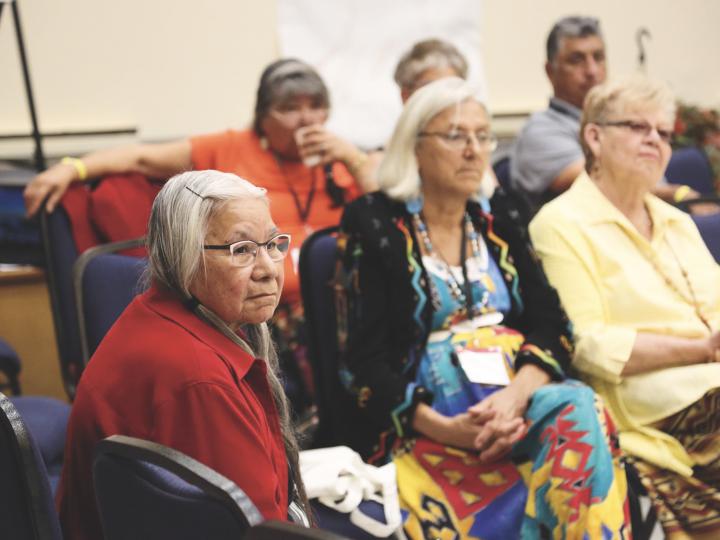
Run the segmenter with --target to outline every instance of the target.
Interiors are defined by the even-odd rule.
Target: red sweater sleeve
[[[280,457],[277,445],[271,434],[261,406],[244,379],[238,388],[203,382],[190,384],[177,394],[173,400],[164,404],[157,410],[155,421],[156,429],[151,439],[185,453],[235,482],[250,497],[265,519],[287,520],[287,465],[283,447]]]

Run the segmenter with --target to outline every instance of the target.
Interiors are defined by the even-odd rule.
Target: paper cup
[[[312,129],[312,126],[305,126],[297,129],[294,134],[296,145],[298,149],[302,148],[304,139],[306,134]],[[313,167],[317,165],[321,162],[321,156],[318,154],[314,154],[310,155],[307,155],[302,158],[303,164],[307,167]]]

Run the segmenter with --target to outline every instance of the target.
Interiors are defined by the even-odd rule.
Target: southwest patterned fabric
[[[475,453],[444,446],[426,438],[409,439],[394,455],[402,507],[406,514],[405,529],[410,538],[475,539],[549,538],[588,539],[631,539],[627,510],[625,473],[620,457],[615,430],[601,403],[589,388],[574,380],[542,387],[534,395],[526,415],[530,428],[528,435],[516,445],[511,455],[501,461],[487,464],[480,463]],[[471,333],[449,335],[443,339],[431,339],[418,371],[417,382],[428,388],[434,395],[433,407],[447,417],[461,412],[501,387],[470,383],[453,360],[452,352],[459,346],[469,349],[497,347],[504,351],[507,368],[512,371],[512,361],[524,338],[516,331],[500,326],[480,328]]]
[[[709,392],[701,399],[686,409],[659,422],[654,426],[670,434],[681,442],[697,465],[693,468],[693,476],[686,477],[665,469],[660,468],[634,457],[627,460],[635,467],[649,495],[668,540],[682,540],[691,538],[695,540],[714,539],[720,538],[720,449],[720,388]]]

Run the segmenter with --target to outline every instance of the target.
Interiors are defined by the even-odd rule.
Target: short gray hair
[[[149,277],[152,281],[178,293],[184,298],[190,297],[189,286],[200,269],[203,256],[203,246],[210,219],[226,201],[243,198],[262,198],[267,200],[266,191],[233,174],[210,170],[181,173],[168,180],[157,196],[152,207],[148,228],[147,240]]]
[[[579,38],[591,36],[596,36],[602,39],[602,34],[599,21],[597,18],[585,16],[570,16],[561,19],[555,23],[547,39],[546,50],[548,62],[553,62],[559,50],[561,41],[566,38]]]
[[[407,201],[420,195],[421,188],[415,149],[419,134],[431,119],[446,108],[454,105],[459,106],[462,102],[474,99],[483,105],[477,98],[477,91],[464,80],[457,77],[446,77],[433,82],[421,88],[410,97],[402,112],[377,173],[379,188],[393,199]]]
[[[413,88],[420,74],[429,69],[452,68],[458,76],[464,79],[467,78],[468,65],[465,58],[454,45],[446,41],[438,39],[427,39],[417,43],[401,57],[394,74],[394,79],[401,88]]]

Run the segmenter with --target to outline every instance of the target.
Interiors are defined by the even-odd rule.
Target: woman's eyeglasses
[[[232,264],[238,267],[246,267],[252,265],[255,261],[260,248],[265,248],[271,260],[277,262],[285,258],[289,251],[291,236],[288,234],[278,234],[266,242],[260,243],[250,240],[245,240],[229,244],[219,245],[204,245],[203,248],[207,250],[229,250]]]
[[[482,150],[487,150],[494,151],[497,145],[497,137],[492,133],[483,130],[475,132],[452,131],[448,132],[420,132],[417,136],[434,136],[443,140],[447,146],[454,150],[463,150],[475,140]]]
[[[648,123],[643,121],[623,120],[618,121],[598,122],[596,125],[614,127],[620,127],[628,129],[632,132],[643,137],[648,137],[654,129],[657,133],[659,138],[665,143],[670,143],[672,138],[673,133],[673,129],[664,129],[657,127],[655,127]]]

